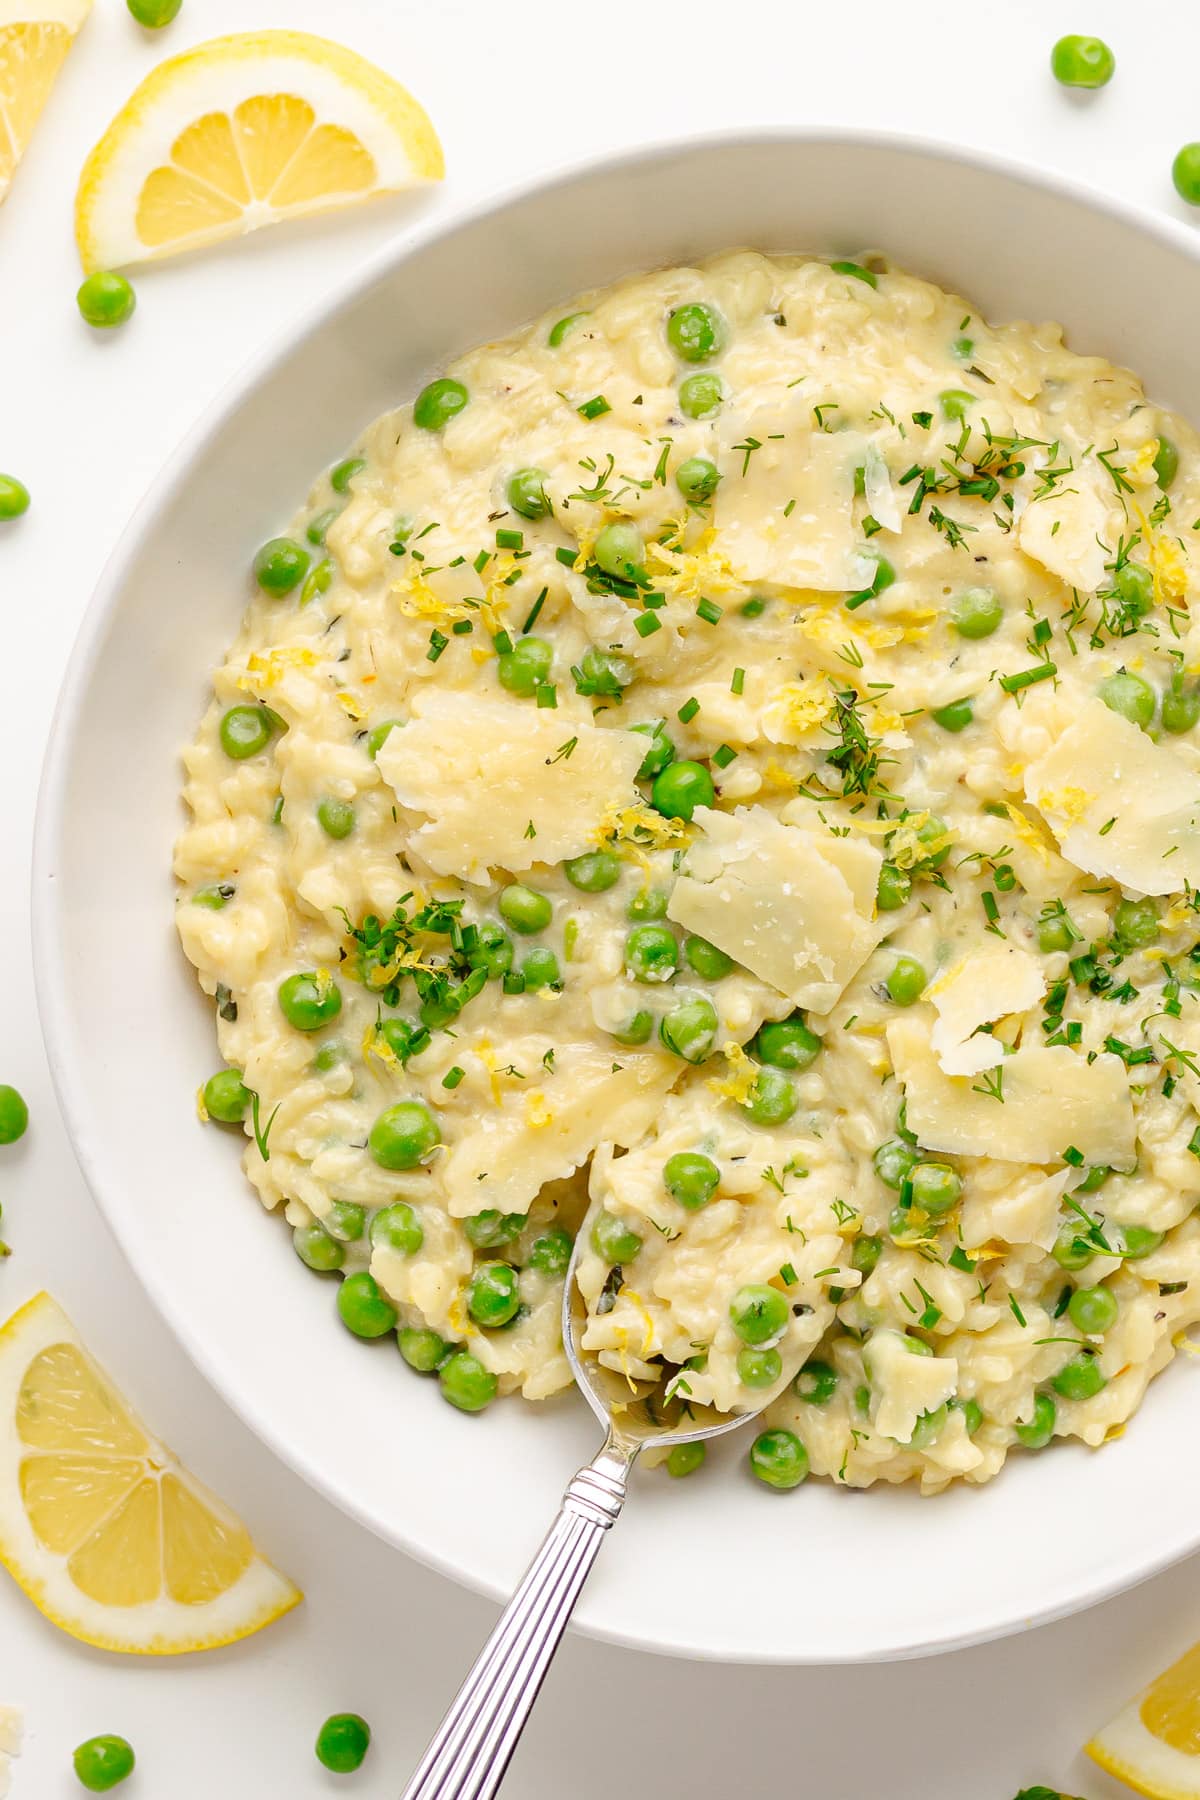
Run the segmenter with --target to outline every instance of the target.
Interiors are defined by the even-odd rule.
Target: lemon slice
[[[0,1800],[5,1800],[9,1791],[11,1763],[20,1755],[23,1735],[23,1715],[20,1709],[12,1705],[0,1704]]]
[[[1086,1745],[1087,1754],[1109,1773],[1151,1800],[1193,1800],[1200,1795],[1200,1644],[1195,1645],[1145,1689]]]
[[[87,1352],[57,1302],[42,1292],[0,1328],[0,1561],[44,1614],[71,1635],[108,1650],[163,1655],[208,1648],[242,1639],[291,1609],[303,1596],[260,1557],[242,1523],[152,1438]]]
[[[15,172],[73,42],[89,13],[92,0],[0,0],[0,204],[5,198]]]
[[[215,39],[160,64],[134,93],[85,162],[76,199],[76,237],[84,270],[111,269],[199,248],[292,217],[333,209],[442,177],[445,168],[441,146],[427,114],[403,86],[351,50],[315,36],[279,29]]]

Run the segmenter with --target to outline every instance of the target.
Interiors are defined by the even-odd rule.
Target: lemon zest
[[[525,1099],[525,1109],[527,1120],[532,1129],[541,1129],[549,1126],[554,1122],[555,1114],[548,1104],[543,1090],[537,1089],[529,1092]]]
[[[1040,811],[1059,818],[1073,824],[1078,822],[1084,817],[1096,798],[1094,794],[1075,786],[1067,786],[1056,790],[1046,790],[1039,793],[1037,803]]]
[[[280,682],[289,670],[313,667],[321,660],[316,651],[303,646],[277,646],[264,655],[253,651],[248,658],[246,671],[237,678],[237,686],[244,691],[254,692],[261,688],[272,688]]]
[[[690,547],[676,549],[656,540],[647,545],[646,559],[661,587],[678,598],[686,600],[745,591],[745,584],[736,573],[726,555],[716,547],[716,529],[710,526],[705,528]],[[673,535],[679,530],[675,521],[669,523]]]
[[[366,716],[365,709],[361,707],[355,696],[348,691],[342,690],[336,693],[335,697],[347,715],[352,721],[357,722]]]
[[[722,1054],[730,1067],[730,1074],[726,1079],[709,1078],[706,1084],[711,1091],[738,1104],[744,1104],[752,1093],[758,1080],[759,1068],[736,1041],[730,1040],[722,1046]]]
[[[205,1103],[203,1083],[196,1091],[196,1104],[197,1116],[201,1123],[209,1122],[210,1114]]]

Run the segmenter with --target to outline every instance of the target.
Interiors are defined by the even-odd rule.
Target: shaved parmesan
[[[427,691],[416,696],[410,723],[389,733],[376,762],[403,807],[428,816],[412,836],[413,848],[435,872],[484,883],[495,868],[517,872],[577,855],[588,848],[608,805],[636,803],[635,777],[645,749],[644,739],[622,729],[602,729],[585,720],[523,702],[453,691]]]
[[[879,1328],[872,1333],[864,1349],[864,1363],[870,1379],[872,1422],[880,1433],[905,1444],[911,1439],[919,1418],[950,1400],[957,1390],[958,1368],[957,1359],[923,1355],[911,1349],[901,1332]]]
[[[915,1019],[901,1019],[888,1025],[887,1037],[894,1070],[905,1091],[907,1123],[924,1148],[1009,1161],[1045,1164],[1061,1162],[1065,1148],[1076,1146],[1088,1161],[1128,1169],[1134,1162],[1134,1119],[1127,1077],[1119,1057],[1102,1052],[1091,1062],[1067,1046],[1031,1046],[1006,1057],[985,1082],[945,1074],[939,1065],[924,1026]]]
[[[1146,895],[1166,895],[1200,883],[1200,778],[1182,753],[1163,744],[1156,745],[1141,729],[1096,699],[1089,699],[1046,752],[1027,766],[1024,779],[1026,797],[1044,816],[1068,860],[1089,873],[1111,877],[1130,889]]]
[[[1107,477],[1094,468],[1077,471],[1069,479],[1070,483],[1029,504],[1019,520],[1017,535],[1020,548],[1068,586],[1090,593],[1101,586],[1121,531],[1122,517]]]
[[[815,829],[780,822],[765,807],[753,806],[725,814],[697,807],[694,819],[703,836],[689,852],[684,873],[676,882],[667,907],[670,919],[709,940],[799,1007],[827,1013],[876,944],[879,934],[871,918],[882,854],[864,841],[835,837],[822,828],[814,807],[806,814]]]
[[[954,1075],[973,1075],[996,1066],[1005,1057],[1005,1044],[990,1035],[973,1036],[983,1024],[989,1024],[1009,1014],[1022,1013],[1039,1002],[1045,992],[1046,980],[1036,959],[1028,951],[1012,945],[991,943],[961,959],[926,992],[939,1017],[930,1034],[930,1044],[944,1072]]]
[[[853,520],[854,464],[844,439],[808,429],[788,433],[782,441],[769,439],[768,432],[779,428],[776,421],[760,431],[761,445],[750,455],[743,474],[730,474],[723,482],[716,501],[715,522],[719,547],[741,579],[749,583],[765,580],[819,591],[853,591],[868,584],[875,560],[863,557]]]
[[[24,1716],[20,1708],[9,1705],[0,1705],[0,1800],[9,1793],[11,1761],[20,1755],[22,1744]]]
[[[680,1063],[661,1054],[623,1052],[618,1062],[607,1045],[556,1044],[553,1076],[540,1081],[536,1094],[525,1092],[525,1082],[504,1093],[493,1109],[484,1108],[450,1147],[439,1167],[451,1214],[459,1218],[492,1207],[506,1213],[525,1213],[543,1185],[578,1170],[601,1142],[628,1146],[651,1126],[664,1098],[679,1075]]]
[[[881,453],[873,446],[868,446],[864,461],[864,492],[868,513],[888,532],[898,532],[902,529],[903,514],[899,500],[893,488],[889,468]]]

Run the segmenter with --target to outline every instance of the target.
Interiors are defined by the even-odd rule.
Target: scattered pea
[[[890,997],[895,1004],[905,1006],[915,1003],[924,991],[927,981],[926,971],[918,960],[908,955],[899,955],[887,977],[886,986]]]
[[[510,1265],[500,1261],[486,1261],[476,1266],[468,1286],[467,1307],[471,1318],[482,1327],[493,1329],[501,1327],[513,1319],[520,1305],[517,1271]]]
[[[633,921],[656,921],[665,918],[669,897],[665,890],[655,888],[643,887],[632,895],[626,907],[626,916]]]
[[[968,699],[963,699],[932,711],[931,718],[944,730],[956,734],[962,731],[973,722],[974,716],[972,702]]]
[[[1081,1351],[1069,1359],[1054,1377],[1052,1383],[1055,1390],[1062,1398],[1072,1401],[1084,1401],[1093,1397],[1106,1385],[1106,1379],[1095,1356],[1086,1351]]]
[[[296,1029],[307,1032],[316,1031],[340,1014],[342,1002],[341,992],[332,978],[323,973],[297,972],[283,981],[278,988],[279,1005],[287,1021]]]
[[[701,1441],[680,1444],[673,1446],[668,1456],[666,1464],[668,1475],[674,1478],[683,1478],[699,1469],[705,1460],[706,1454],[706,1444]]]
[[[375,1212],[370,1222],[369,1236],[372,1247],[385,1247],[407,1256],[415,1255],[421,1248],[424,1240],[424,1229],[416,1211],[408,1202],[396,1201]]]
[[[893,864],[885,861],[880,868],[877,887],[877,906],[880,911],[898,910],[906,904],[910,896],[912,884],[910,875]]]
[[[382,1293],[374,1277],[365,1271],[358,1271],[343,1278],[338,1290],[337,1307],[342,1321],[353,1334],[364,1339],[374,1339],[384,1335],[395,1328],[397,1320],[396,1310]]]
[[[1110,81],[1115,71],[1115,58],[1109,46],[1098,37],[1076,34],[1061,37],[1054,45],[1051,54],[1051,67],[1054,78],[1062,85],[1087,89],[1098,89]]]
[[[73,1765],[76,1776],[81,1785],[90,1792],[106,1792],[122,1783],[133,1771],[136,1759],[131,1745],[122,1737],[112,1734],[104,1734],[84,1741],[73,1752]]]
[[[233,760],[244,760],[261,752],[271,740],[274,716],[264,706],[238,705],[228,709],[220,719],[219,738],[225,754]]]
[[[127,7],[134,20],[147,29],[160,29],[173,21],[180,12],[184,0],[126,0]]]
[[[880,1180],[891,1189],[899,1191],[910,1176],[920,1159],[917,1150],[902,1139],[897,1137],[880,1144],[874,1152],[873,1165]]]
[[[0,522],[8,522],[21,516],[29,509],[31,498],[28,490],[23,483],[13,476],[0,473]]]
[[[968,390],[958,389],[948,389],[939,394],[939,404],[944,419],[949,422],[960,422],[964,419],[967,409],[976,403],[977,396]]]
[[[750,1467],[756,1477],[768,1485],[780,1490],[789,1490],[801,1484],[808,1474],[809,1461],[806,1449],[793,1432],[783,1429],[763,1431],[755,1440],[749,1454]]]
[[[499,901],[499,910],[503,918],[514,930],[523,935],[532,935],[543,931],[551,921],[553,909],[551,901],[544,895],[521,884],[513,883],[502,891]]]
[[[823,1407],[829,1403],[837,1388],[839,1376],[830,1364],[818,1359],[811,1359],[797,1374],[793,1386],[797,1396],[811,1405]]]
[[[518,470],[511,476],[507,486],[507,498],[509,506],[523,517],[532,520],[540,520],[551,512],[551,503],[545,487],[547,476],[546,470],[530,466]]]
[[[729,1317],[735,1333],[744,1343],[754,1346],[768,1345],[778,1339],[786,1328],[791,1310],[784,1295],[776,1289],[764,1284],[749,1284],[736,1291],[729,1305]]]
[[[702,420],[712,418],[720,412],[724,397],[724,387],[720,378],[714,373],[698,373],[688,377],[680,384],[679,393],[680,410],[689,418]]]
[[[604,526],[595,540],[592,553],[595,561],[606,574],[627,581],[635,581],[641,576],[644,547],[641,535],[634,525],[617,519]]]
[[[537,687],[548,679],[553,665],[553,646],[545,639],[534,636],[520,638],[511,650],[498,657],[497,672],[501,687],[520,697],[528,697],[534,694]]]
[[[634,725],[629,729],[650,738],[651,742],[636,776],[640,780],[648,780],[660,773],[675,758],[675,746],[666,731],[662,720],[653,720]]]
[[[709,771],[700,763],[688,760],[679,760],[669,764],[654,780],[651,796],[651,805],[666,817],[691,821],[697,806],[712,807],[715,797],[715,788]]]
[[[249,1107],[251,1096],[244,1084],[241,1071],[235,1068],[228,1068],[216,1072],[204,1083],[203,1102],[209,1117],[221,1123],[232,1124],[241,1123]],[[0,1141],[4,1141],[2,1111],[0,1111]],[[5,1090],[0,1089],[0,1110],[2,1108],[2,1097]]]
[[[496,1209],[486,1209],[478,1213],[467,1217],[463,1222],[464,1229],[470,1243],[477,1249],[496,1248],[514,1241],[522,1232],[527,1222],[527,1214],[502,1214]]]
[[[723,349],[727,335],[724,321],[714,308],[701,302],[691,302],[680,306],[672,311],[667,320],[667,338],[672,349],[684,361],[695,363],[708,361]]]
[[[405,1362],[418,1373],[426,1374],[435,1372],[446,1358],[450,1348],[438,1334],[427,1328],[402,1328],[398,1334],[398,1347]]]
[[[350,801],[334,797],[326,797],[318,804],[317,813],[318,821],[325,833],[334,840],[344,840],[353,832],[356,820],[355,809]]]
[[[810,1066],[822,1048],[822,1039],[810,1030],[799,1015],[788,1019],[768,1022],[760,1027],[755,1040],[754,1051],[761,1062],[775,1068],[800,1072]]]
[[[277,537],[264,544],[254,558],[253,573],[260,589],[273,598],[281,598],[292,592],[304,578],[311,566],[311,556],[303,547],[289,537]]]
[[[441,1365],[439,1372],[439,1385],[444,1398],[461,1411],[476,1412],[485,1408],[495,1397],[498,1386],[497,1376],[486,1369],[476,1356],[465,1350],[458,1350]]]
[[[638,982],[656,984],[667,982],[673,977],[678,966],[679,946],[673,932],[667,926],[649,924],[636,927],[626,938],[624,953],[625,970]]]
[[[1147,898],[1139,901],[1123,899],[1118,903],[1114,916],[1114,937],[1121,949],[1129,950],[1146,947],[1159,936],[1160,924],[1157,907],[1153,899]]]
[[[703,505],[713,498],[721,478],[720,471],[711,459],[701,456],[695,456],[683,461],[676,473],[676,483],[683,498],[691,505]]]
[[[600,893],[611,889],[620,878],[622,866],[619,858],[611,850],[596,850],[568,860],[563,865],[564,873],[573,886],[584,893]]]
[[[368,1137],[368,1146],[374,1159],[381,1167],[391,1170],[408,1170],[421,1165],[441,1141],[441,1132],[433,1113],[421,1100],[405,1100],[386,1108],[375,1120]]]
[[[685,959],[694,972],[707,980],[719,980],[730,972],[734,966],[732,958],[707,940],[697,935],[692,935],[686,938],[683,946]]]
[[[413,407],[413,422],[418,428],[432,432],[440,431],[468,405],[469,396],[466,387],[460,382],[452,378],[441,377],[427,384],[418,394]]]
[[[1003,607],[999,597],[990,588],[972,587],[959,594],[953,603],[950,612],[950,623],[960,636],[970,639],[983,639],[997,630],[1003,619]]]
[[[962,1193],[962,1181],[956,1171],[947,1164],[930,1161],[917,1163],[911,1172],[912,1203],[927,1214],[936,1217],[948,1213],[957,1203]]]
[[[1018,1441],[1025,1447],[1032,1450],[1044,1448],[1052,1438],[1056,1421],[1057,1409],[1053,1396],[1040,1391],[1035,1397],[1033,1411],[1029,1422],[1015,1424],[1014,1430]]]
[[[711,1200],[716,1192],[720,1181],[720,1171],[717,1164],[707,1155],[699,1152],[676,1152],[668,1158],[663,1168],[664,1187],[672,1199],[689,1211],[699,1210]]]
[[[719,1026],[718,1014],[708,999],[701,997],[682,1002],[662,1017],[659,1030],[660,1040],[666,1048],[692,1065],[703,1061],[712,1051]]]
[[[1200,687],[1185,688],[1182,675],[1177,673],[1172,678],[1161,704],[1161,722],[1164,730],[1173,735],[1179,735],[1192,730],[1200,720]]]
[[[760,1349],[744,1348],[738,1353],[736,1364],[738,1378],[744,1386],[755,1390],[773,1386],[778,1380],[782,1371],[782,1360],[777,1350],[768,1347]]]
[[[1089,1288],[1078,1288],[1072,1293],[1068,1306],[1068,1316],[1078,1330],[1088,1336],[1099,1336],[1108,1330],[1116,1320],[1118,1313],[1118,1303],[1111,1290],[1102,1285]]]
[[[794,1086],[781,1071],[770,1067],[761,1067],[749,1095],[741,1104],[741,1109],[754,1123],[765,1126],[775,1126],[785,1123],[795,1110],[797,1098]]]
[[[17,1142],[26,1132],[29,1117],[27,1104],[18,1090],[9,1084],[0,1084],[0,1146]]]
[[[641,1249],[643,1240],[633,1229],[615,1215],[602,1209],[597,1213],[591,1229],[591,1245],[596,1254],[611,1266],[623,1265],[635,1259]]]
[[[1153,721],[1157,703],[1154,691],[1145,680],[1121,668],[1101,682],[1097,691],[1100,699],[1114,712],[1144,729]]]
[[[77,303],[80,314],[87,324],[96,329],[111,329],[121,326],[133,315],[136,307],[136,294],[128,280],[119,274],[108,272],[97,272],[86,278],[77,291]],[[127,0],[132,12],[135,4],[145,5],[149,0]]]
[[[530,1249],[526,1266],[542,1274],[556,1276],[565,1274],[571,1257],[572,1242],[568,1232],[555,1226],[537,1238]]]
[[[1200,206],[1200,143],[1193,142],[1182,147],[1173,161],[1172,176],[1176,190],[1182,199],[1190,205]]]
[[[345,1260],[345,1248],[328,1233],[320,1222],[315,1221],[307,1225],[297,1226],[293,1231],[293,1245],[297,1254],[307,1267],[317,1272],[327,1273],[341,1268]]]
[[[524,978],[526,991],[531,992],[550,987],[560,986],[562,981],[558,959],[553,951],[544,947],[536,947],[528,952],[520,966],[520,971]]]
[[[367,743],[368,755],[372,761],[376,760],[383,745],[392,731],[404,722],[397,719],[389,719],[381,722],[370,729],[367,736]]]

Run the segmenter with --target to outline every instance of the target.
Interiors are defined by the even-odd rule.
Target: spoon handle
[[[567,1487],[561,1509],[521,1583],[461,1687],[401,1800],[488,1800],[496,1794],[580,1592],[608,1529],[616,1522],[624,1502],[631,1455],[609,1438],[594,1460],[578,1472]]]

